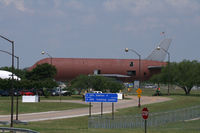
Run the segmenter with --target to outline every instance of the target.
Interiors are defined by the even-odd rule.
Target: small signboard
[[[142,91],[139,87],[136,91],[138,94],[139,96],[142,92]]]
[[[129,88],[133,88],[134,87],[134,83],[129,83],[128,86]]]
[[[142,116],[144,120],[148,119],[149,113],[147,108],[143,108],[142,112]]]
[[[118,95],[114,93],[86,93],[85,98],[85,102],[117,102],[118,100]]]
[[[134,81],[134,88],[139,88],[140,81]]]
[[[147,108],[145,108],[147,107],[143,108],[142,112],[142,116],[144,120],[145,124],[144,123],[145,127],[145,133],[147,133],[147,121],[149,114],[149,112]]]

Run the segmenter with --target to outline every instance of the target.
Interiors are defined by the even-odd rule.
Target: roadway
[[[89,115],[89,109],[88,107],[86,108],[80,108],[68,110],[58,111],[41,112],[24,114],[19,114],[19,119],[20,121],[31,122],[36,121],[53,120],[58,119],[71,118],[76,117],[85,116]],[[127,108],[129,107],[138,106],[138,97],[136,96],[129,96],[126,98],[131,98],[127,100],[119,100],[117,103],[116,102],[114,108],[116,112],[117,110],[118,109]],[[156,96],[152,97],[146,96],[142,96],[141,99],[141,105],[149,104],[154,103],[162,102],[167,101],[172,99],[169,98]],[[101,114],[101,104],[99,103],[92,103],[92,115],[97,114]],[[112,103],[104,103],[103,106],[103,113],[111,113],[112,111]],[[78,100],[62,100],[61,102],[82,103],[80,104],[90,104],[88,103],[83,102],[85,101]],[[10,115],[0,115],[0,120],[3,121],[10,121]],[[60,102],[59,100],[43,100],[40,102]],[[14,117],[15,119],[15,116]]]

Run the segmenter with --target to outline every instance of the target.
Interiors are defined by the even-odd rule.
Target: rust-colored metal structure
[[[130,81],[139,80],[148,80],[152,75],[160,72],[162,67],[166,65],[166,62],[155,61],[147,60],[141,60],[141,79],[138,78],[140,78],[139,73],[139,60],[137,59],[107,59],[87,58],[46,58],[36,62],[33,66],[28,69],[31,70],[38,64],[48,63],[53,65],[57,68],[57,73],[55,77],[55,80],[60,81],[67,81],[71,80],[80,75],[92,75],[96,74],[108,77],[113,77],[126,82]]]

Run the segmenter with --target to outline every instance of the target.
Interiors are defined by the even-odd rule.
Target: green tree
[[[36,91],[37,93],[38,89],[45,88],[52,88],[57,86],[57,84],[55,80],[53,79],[56,73],[56,68],[53,66],[49,64],[45,63],[46,64],[37,65],[32,71],[20,70],[14,69],[14,74],[20,77],[22,79],[19,81],[14,80],[14,88],[19,90],[26,89],[30,89],[34,88]],[[0,79],[0,89],[9,90],[11,87],[11,79]],[[4,68],[0,68],[2,70],[4,70],[12,72],[10,67],[2,67]]]
[[[57,70],[56,70],[55,66],[53,66],[47,63],[43,63],[45,64],[40,64],[36,66],[36,67],[31,70],[33,71],[28,71],[26,74],[26,78],[30,80],[36,80],[34,81],[40,80],[53,79],[56,74]]]
[[[71,89],[76,88],[78,91],[80,95],[82,89],[86,89],[91,88],[91,86],[90,77],[85,75],[81,75],[77,77],[73,80],[72,80],[70,84],[71,84],[69,88]]]
[[[54,77],[55,76],[57,71],[55,67],[56,66],[53,66],[47,63],[43,63],[45,64],[40,64],[36,66],[36,67],[31,70],[33,71],[27,71],[26,76],[26,77],[28,80],[29,81],[25,80],[23,85],[22,86],[24,85],[30,88],[31,87],[35,89],[36,89],[36,93],[37,93],[39,89],[44,88],[50,88],[48,89],[53,88],[57,86],[56,80],[55,82]]]
[[[0,79],[0,89],[7,90],[9,90],[11,86],[11,80],[9,79]]]
[[[105,92],[106,90],[107,88],[108,90],[108,85],[109,79],[105,77],[101,76],[90,76],[91,81],[90,79],[91,83],[91,88],[92,88],[97,91],[100,91]]]
[[[182,62],[178,63],[170,63],[170,83],[174,84],[180,87],[184,90],[186,95],[190,94],[190,92],[193,86],[198,85],[200,85],[200,64],[199,62],[194,60],[195,61],[183,60]],[[153,82],[165,83],[165,85],[168,81],[168,66],[167,66],[163,68],[161,73],[152,77],[151,80]]]
[[[190,92],[193,86],[198,85],[200,85],[200,80],[199,82],[200,74],[200,63],[196,61],[191,61],[185,60],[177,64],[174,64],[172,71],[173,72],[172,75],[172,82],[184,89],[186,95],[188,95]]]
[[[99,91],[106,92],[107,90],[114,93],[116,92],[120,92],[118,91],[124,88],[124,87],[122,83],[120,83],[113,79],[101,76],[91,76],[81,75],[75,78],[75,79],[71,81],[71,84],[70,89],[76,88],[77,89],[78,89],[80,95],[81,90],[83,89],[88,90],[90,88],[94,89],[95,91]]]

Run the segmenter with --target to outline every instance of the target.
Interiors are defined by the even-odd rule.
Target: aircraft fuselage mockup
[[[147,80],[154,74],[156,74],[160,72],[162,67],[166,65],[167,63],[163,61],[165,59],[166,53],[168,49],[171,42],[171,39],[165,39],[160,43],[159,47],[160,47],[165,50],[165,51],[155,49],[146,59],[142,59],[140,67],[139,66],[139,60],[137,59],[109,59],[87,58],[46,58],[39,61],[31,67],[28,69],[31,70],[36,67],[36,65],[40,64],[47,63],[51,64],[55,66],[57,70],[57,73],[55,77],[55,80],[60,81],[64,81],[71,80],[80,75],[99,75],[109,77],[113,77],[126,82],[130,81],[139,80]],[[140,74],[139,72],[140,69]]]

